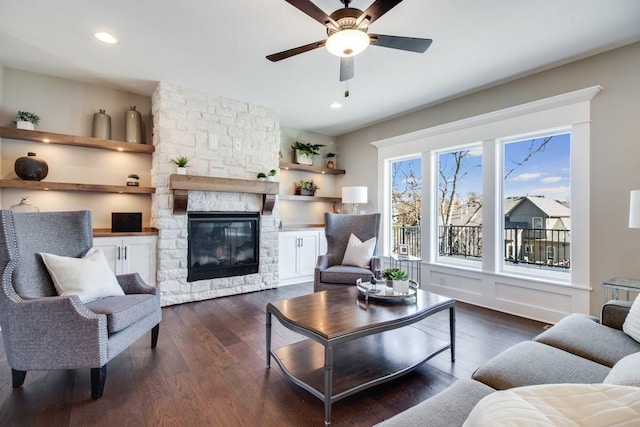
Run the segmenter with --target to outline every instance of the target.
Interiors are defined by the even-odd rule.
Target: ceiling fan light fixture
[[[107,32],[96,32],[94,35],[95,38],[104,43],[109,44],[116,44],[117,40],[111,33]]]
[[[326,40],[326,49],[332,54],[339,57],[349,57],[357,55],[365,50],[369,46],[370,42],[369,36],[364,31],[356,29],[344,29],[335,32]]]

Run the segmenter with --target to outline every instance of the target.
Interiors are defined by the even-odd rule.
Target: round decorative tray
[[[408,292],[395,292],[393,288],[386,286],[385,282],[381,283],[372,284],[368,282],[355,283],[358,290],[366,299],[370,298],[384,300],[400,300],[413,297],[417,294],[417,290],[418,284],[414,281],[410,280]]]

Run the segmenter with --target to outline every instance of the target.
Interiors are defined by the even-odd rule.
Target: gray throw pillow
[[[605,384],[619,385],[640,387],[640,351],[629,355],[619,360],[613,367],[603,382]]]

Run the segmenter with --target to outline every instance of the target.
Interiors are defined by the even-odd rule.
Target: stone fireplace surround
[[[152,96],[152,111],[154,119],[153,141],[155,148],[152,162],[151,181],[157,192],[152,197],[152,225],[158,229],[157,280],[163,306],[273,288],[278,285],[278,225],[280,220],[277,203],[271,215],[262,215],[260,223],[260,264],[258,274],[187,282],[187,215],[173,215],[173,197],[168,178],[176,171],[170,159],[183,155],[190,159],[188,173],[192,175],[254,180],[257,173],[278,168],[278,154],[280,143],[279,116],[275,110],[203,93],[161,82]],[[242,192],[189,191],[187,211],[261,211],[262,195]]]

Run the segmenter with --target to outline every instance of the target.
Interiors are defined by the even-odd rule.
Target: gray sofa
[[[622,301],[610,301],[602,307],[601,319],[583,314],[571,314],[549,329],[535,337],[532,341],[522,342],[506,350],[475,371],[471,379],[461,379],[437,395],[379,424],[384,427],[428,425],[432,427],[447,427],[462,426],[472,409],[481,399],[495,391],[530,385],[564,383],[596,383],[609,382],[611,369],[617,362],[626,356],[640,352],[640,344],[622,332],[622,326],[632,302]],[[627,362],[623,368],[632,376],[637,376],[640,366],[629,367]],[[618,381],[622,375],[619,369],[615,376]]]

